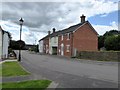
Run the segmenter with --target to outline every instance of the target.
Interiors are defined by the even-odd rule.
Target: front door
[[[57,55],[57,47],[52,47],[52,53],[53,55]]]

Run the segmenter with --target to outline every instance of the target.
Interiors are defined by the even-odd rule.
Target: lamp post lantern
[[[22,27],[24,20],[22,18],[19,20],[20,24],[20,41],[18,42],[21,42],[21,37]],[[21,43],[19,43],[19,55],[18,60],[20,63],[21,59]]]

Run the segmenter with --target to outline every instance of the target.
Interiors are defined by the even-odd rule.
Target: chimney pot
[[[48,35],[50,35],[50,33],[52,32],[48,31]]]
[[[83,13],[81,17],[80,16],[81,20],[81,23],[85,22],[85,19],[86,15],[85,17]]]
[[[53,28],[53,32],[54,34],[56,29],[54,28]]]

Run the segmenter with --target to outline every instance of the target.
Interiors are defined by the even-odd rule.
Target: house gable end
[[[79,26],[74,32],[75,32],[81,28],[83,26],[87,24],[88,24],[92,31],[97,35],[99,34],[96,32],[96,31],[88,21],[86,21],[83,25]]]

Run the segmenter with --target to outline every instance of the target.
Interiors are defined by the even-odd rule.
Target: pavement
[[[47,79],[39,75],[39,77],[36,75],[31,73],[31,75],[15,76],[11,77],[0,77],[0,82],[4,83],[7,82],[18,82],[32,80],[45,80]],[[58,85],[58,83],[56,83],[52,81],[52,82],[48,87],[46,90],[48,90],[50,88],[54,88],[55,89]],[[2,61],[0,63],[1,64],[5,62],[10,62],[17,61],[17,59],[11,60],[7,60],[9,59]]]
[[[67,57],[56,56],[48,55],[41,55],[33,53],[28,53],[30,52],[23,51],[22,54],[22,62],[19,63],[24,67],[24,69],[30,72],[31,74],[32,75],[27,77],[27,76],[19,78],[20,77],[12,78],[3,78],[3,82],[10,81],[30,80],[33,79],[48,79],[53,81],[53,83],[51,86],[58,88],[118,88],[118,63],[116,62],[104,62],[106,63],[99,61],[99,62],[88,60],[81,60],[71,59]]]

